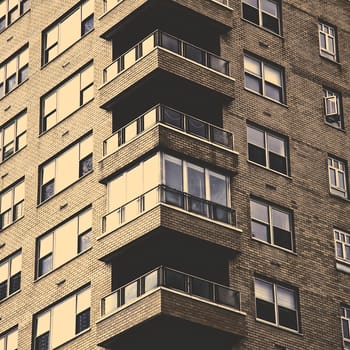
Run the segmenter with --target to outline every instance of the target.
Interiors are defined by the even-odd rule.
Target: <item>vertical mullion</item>
[[[274,297],[275,311],[275,315],[276,325],[279,325],[279,315],[278,311],[277,294],[277,285],[274,283],[273,282]]]
[[[270,235],[270,242],[273,246],[274,244],[274,237],[273,230],[272,213],[272,209],[271,205],[268,205],[268,212],[269,218],[268,216],[269,221]]]

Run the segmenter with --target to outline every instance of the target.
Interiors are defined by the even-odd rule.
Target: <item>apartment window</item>
[[[5,190],[0,194],[0,209],[1,225],[1,229],[3,229],[23,216],[24,212],[24,180],[22,180],[11,186]]]
[[[333,61],[337,61],[336,42],[336,32],[335,27],[329,25],[324,23],[319,23],[319,34],[320,52],[321,56]]]
[[[272,64],[265,62],[258,58],[247,55],[244,55],[244,62],[245,86],[249,90],[257,93],[263,96],[282,103],[284,102],[283,81],[283,69]]]
[[[342,306],[341,309],[341,317],[342,329],[343,341],[343,345],[345,349],[350,349],[350,307],[344,306]]]
[[[79,6],[74,8],[63,16],[60,20],[43,32],[43,64],[48,63],[62,52],[79,40],[83,36],[89,32],[94,28],[94,0],[87,0],[82,2]]]
[[[242,0],[242,6],[243,18],[275,33],[280,34],[280,4],[278,1],[266,0]]]
[[[336,259],[341,262],[344,263],[350,264],[350,234],[346,232],[336,229],[334,229],[335,249]]]
[[[267,168],[287,175],[289,174],[288,157],[288,143],[286,139],[280,136],[278,136],[270,132],[255,126],[247,125],[248,155],[249,160],[253,162],[261,165]]]
[[[330,191],[331,193],[344,198],[348,198],[347,185],[347,175],[346,164],[344,160],[337,159],[332,157],[328,157],[328,165],[329,181]]]
[[[36,350],[51,350],[65,343],[90,327],[90,287],[87,287],[68,297],[44,311],[37,314],[34,318],[35,325],[34,348]]]
[[[343,119],[341,109],[341,97],[339,93],[326,88],[324,88],[323,91],[324,113],[326,122],[337,128],[343,128]]]
[[[53,159],[39,167],[40,179],[40,202],[47,200],[55,194],[63,190],[83,176],[92,171],[92,161],[93,139],[92,134],[86,136],[77,143],[71,146]]]
[[[253,238],[266,242],[272,245],[291,250],[293,250],[292,221],[292,216],[289,210],[280,208],[257,200],[250,200],[251,222],[251,230]]]
[[[94,96],[93,84],[94,76],[92,62],[88,66],[76,73],[57,87],[52,91],[41,98],[41,133],[53,127],[62,120],[66,118],[79,108],[91,100]]]
[[[28,67],[29,49],[27,45],[18,51],[12,56],[0,65],[0,98],[11,92],[13,89],[28,79]]]
[[[22,255],[20,251],[16,253],[0,262],[0,300],[4,299],[11,295],[20,289],[21,279],[21,275]]]
[[[12,120],[5,124],[0,130],[0,137],[1,157],[1,161],[5,160],[24,147],[27,143],[26,133],[27,129],[27,112],[23,111]]]
[[[0,2],[0,32],[4,30],[4,29],[29,10],[30,6],[30,1],[28,0],[3,0],[1,1]]]
[[[16,327],[13,328],[0,335],[0,350],[17,350],[18,342],[18,328]]]
[[[86,250],[91,246],[92,209],[90,208],[75,216],[53,230],[45,234],[37,239],[37,251],[36,272],[37,278],[64,264]]]
[[[255,288],[256,310],[256,315],[257,319],[262,320],[286,328],[298,331],[299,330],[298,319],[297,294],[295,290],[259,278],[255,278]]]

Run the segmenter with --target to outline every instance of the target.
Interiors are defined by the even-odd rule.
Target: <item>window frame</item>
[[[346,337],[345,339],[344,328],[347,323],[348,333],[350,333],[350,307],[346,305],[341,305],[341,324],[342,338],[344,349],[350,349],[350,335],[347,339]]]
[[[335,255],[336,261],[350,266],[350,233],[340,229],[334,228],[333,231],[334,235],[335,251]],[[338,246],[341,250],[341,255],[343,256],[339,256],[338,251]],[[348,246],[349,254],[349,258],[345,257],[348,255],[346,252]],[[338,236],[339,238],[336,237]]]
[[[82,235],[90,234],[90,238],[91,240],[92,228],[92,205],[86,207],[64,221],[52,229],[38,237],[36,241],[35,275],[37,280],[43,277],[81,255],[91,248],[91,245],[83,250],[80,250],[80,239]],[[65,225],[73,221],[76,220],[76,249],[76,254],[55,267],[54,264],[54,259],[56,253],[57,255],[57,250],[55,237],[58,233],[56,231],[61,228]],[[42,240],[44,240],[52,235],[51,250],[41,257],[40,244]],[[81,217],[85,214],[91,215],[91,224],[88,228],[81,232],[80,231],[81,222],[80,224]],[[51,267],[47,272],[40,273],[41,269],[41,261],[49,257],[51,258]]]
[[[93,135],[92,130],[86,134],[52,157],[50,159],[39,165],[39,178],[38,205],[44,203],[57,194],[63,191],[79,180],[93,171]],[[58,177],[57,175],[59,171],[57,168],[57,160],[68,152],[72,150],[76,146],[78,146],[78,177],[76,178],[66,186],[57,191],[55,189],[55,181]],[[82,155],[82,143],[88,139],[91,138],[91,152],[83,156]],[[53,166],[53,171],[49,180],[43,183],[44,179],[44,169],[49,166]],[[88,159],[91,162],[90,167],[86,172],[81,174],[81,163]],[[53,192],[47,197],[43,198],[44,189],[49,185],[53,185]]]
[[[30,0],[16,0],[16,5],[14,6],[10,9],[9,6],[9,1],[11,0],[4,0],[5,5],[6,9],[5,14],[4,16],[0,17],[0,21],[3,20],[5,24],[4,27],[0,28],[0,33],[7,29],[7,28],[15,22],[26,13],[30,10]],[[11,16],[12,15],[14,10],[18,13],[17,14],[16,18],[12,21],[10,20]],[[25,9],[25,3],[29,4],[29,7]]]
[[[5,295],[2,299],[0,294],[0,302],[7,299],[21,290],[22,272],[22,253],[21,249],[20,249],[0,261],[0,270],[3,265],[7,265],[7,279],[3,281],[0,280],[0,285],[4,283],[6,283],[6,293]],[[17,275],[19,275],[19,285],[17,289],[15,289],[11,294],[11,279]],[[12,265],[15,259],[19,259],[19,271],[15,271],[14,275],[13,273],[13,269],[14,269]]]
[[[74,45],[78,41],[94,30],[94,1],[92,0],[80,0],[78,4],[75,5],[67,11],[53,23],[43,30],[41,35],[42,39],[42,55],[42,67],[53,61],[57,57]],[[76,40],[66,47],[61,50],[59,49],[60,43],[60,38],[59,31],[60,33],[60,28],[76,11],[80,11],[80,36]],[[56,29],[57,27],[57,40],[53,43],[47,46],[47,34]],[[93,7],[92,12],[88,16],[84,17],[83,14],[83,6],[90,1]],[[83,23],[92,18],[92,28],[86,32],[83,33]],[[57,47],[56,55],[49,60],[48,52],[55,47]]]
[[[329,190],[331,194],[341,198],[348,199],[348,174],[347,163],[345,160],[335,157],[331,155],[328,155],[327,160],[328,178]],[[340,177],[339,174],[343,174],[344,183],[344,187],[339,186],[340,180],[339,182]],[[332,179],[331,172],[333,170],[335,174],[334,180],[335,178],[335,185],[332,185],[331,180]],[[334,166],[335,162],[338,162],[339,166]],[[343,192],[343,195],[339,194]]]
[[[273,325],[279,328],[293,332],[300,333],[300,314],[299,295],[297,289],[280,283],[274,282],[268,279],[258,276],[254,276],[254,287],[255,309],[255,314],[256,320]],[[258,317],[258,310],[257,301],[258,299],[262,301],[268,302],[263,299],[257,298],[257,294],[258,296],[256,285],[256,281],[259,281],[265,284],[268,284],[272,286],[273,300],[270,304],[273,304],[274,312],[274,317],[275,321],[274,322]],[[285,326],[280,324],[281,320],[280,311],[277,309],[281,306],[278,302],[278,289],[283,289],[289,291],[293,296],[293,301],[295,305],[294,309],[283,307],[296,313],[296,329]]]
[[[282,135],[274,132],[270,130],[251,123],[247,123],[247,148],[248,160],[253,163],[272,171],[285,176],[290,176],[290,163],[289,144],[289,138]],[[259,132],[259,133],[263,133],[264,146],[263,148],[253,143],[249,142],[249,129],[253,129]],[[271,160],[270,153],[273,153],[280,158],[284,158],[285,162],[286,172],[280,171],[271,167]],[[284,146],[284,156],[271,151],[269,147],[269,137],[273,138],[282,142]],[[251,159],[250,155],[251,151],[250,146],[264,150],[265,155],[264,159],[265,161],[265,165]]]
[[[16,341],[18,347],[18,325],[17,325],[13,327],[0,334],[0,340],[3,339],[4,339],[4,350],[8,350],[8,340],[9,336],[15,333]],[[17,350],[17,347],[16,348]]]
[[[248,91],[263,97],[269,100],[277,103],[282,105],[286,105],[285,73],[285,69],[281,66],[277,64],[271,62],[248,52],[244,52],[243,59],[244,88]],[[265,78],[265,72],[269,69],[279,75],[280,84],[274,83]],[[255,61],[256,64],[259,64],[259,74],[250,70],[246,66],[246,59],[248,60]],[[259,91],[256,90],[247,86],[247,77],[253,79],[258,82]],[[278,91],[280,99],[277,99],[266,94],[268,86],[272,87],[276,91]]]
[[[329,60],[330,61],[334,62],[338,62],[338,49],[337,34],[337,30],[335,26],[327,23],[321,20],[318,22],[318,26],[319,48],[319,52],[320,56]],[[334,51],[329,50],[329,41],[333,42]],[[321,37],[324,36],[325,38],[325,47],[322,47],[322,41]],[[333,34],[329,32],[333,30]]]
[[[323,86],[323,101],[324,117],[325,123],[335,128],[344,130],[344,122],[342,104],[342,98],[341,93]],[[335,113],[327,113],[328,109],[328,106],[327,101],[330,100],[336,100],[333,103],[335,107],[334,107],[336,111]]]
[[[251,23],[261,28],[279,36],[283,35],[282,34],[282,10],[281,1],[277,0],[268,0],[271,2],[276,4],[277,6],[277,16],[274,16],[273,14],[263,10],[262,7],[262,2],[267,1],[265,0],[256,0],[257,2],[258,7],[253,6],[249,4],[247,0],[242,0],[241,3],[241,8],[242,18],[250,23]],[[272,17],[277,20],[277,26],[278,31],[275,31],[265,26],[264,27],[263,14],[267,16]],[[250,7],[256,10],[258,15],[258,23],[255,22],[244,16],[245,6]]]

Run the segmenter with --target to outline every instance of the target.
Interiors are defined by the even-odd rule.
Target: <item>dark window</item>
[[[76,333],[77,334],[90,327],[90,309],[87,309],[76,315]]]
[[[54,195],[54,179],[53,179],[42,186],[42,189],[41,200],[44,201]]]
[[[79,177],[80,177],[88,173],[92,170],[92,154],[91,154],[80,160],[79,167]]]
[[[82,31],[81,35],[84,35],[91,31],[94,27],[94,16],[93,14],[89,16],[89,17],[82,21]]]
[[[22,83],[23,82],[28,79],[28,63],[27,65],[21,68],[18,73],[18,84]]]
[[[35,350],[49,350],[49,339],[50,333],[48,332],[45,333],[36,338],[35,346]]]

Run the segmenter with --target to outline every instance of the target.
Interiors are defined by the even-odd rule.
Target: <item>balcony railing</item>
[[[197,136],[215,144],[233,150],[233,134],[214,125],[205,122],[199,119],[162,105],[157,105],[145,113],[114,133],[103,142],[103,156],[106,156],[118,150],[123,145],[135,138],[140,134],[148,130],[156,124],[159,123],[171,126],[183,131],[186,133]]]
[[[236,212],[234,209],[203,199],[191,195],[168,187],[164,185],[158,185],[158,186],[146,192],[140,196],[120,207],[112,211],[102,218],[102,229],[103,233],[111,232],[123,224],[128,222],[144,212],[155,207],[158,203],[165,203],[208,218],[217,221],[231,225],[236,227]]]
[[[124,1],[125,0],[103,0],[104,6],[104,13],[108,12],[109,11],[113,8],[117,6],[120,3]],[[220,3],[226,6],[229,6],[229,0],[211,0],[211,1]]]
[[[158,268],[144,275],[122,287],[116,290],[101,300],[101,312],[102,316],[109,315],[124,305],[134,301],[144,294],[157,288],[162,286],[183,292],[217,304],[227,306],[239,311],[240,309],[240,293],[232,289],[201,278],[200,278],[165,267],[158,267]]]
[[[187,58],[188,59],[226,75],[229,75],[229,62],[216,55],[161,31],[157,30],[114,61],[107,67],[103,70],[103,82],[105,83],[110,81],[123,71],[135,64],[138,60],[150,52],[157,47],[161,47]]]

